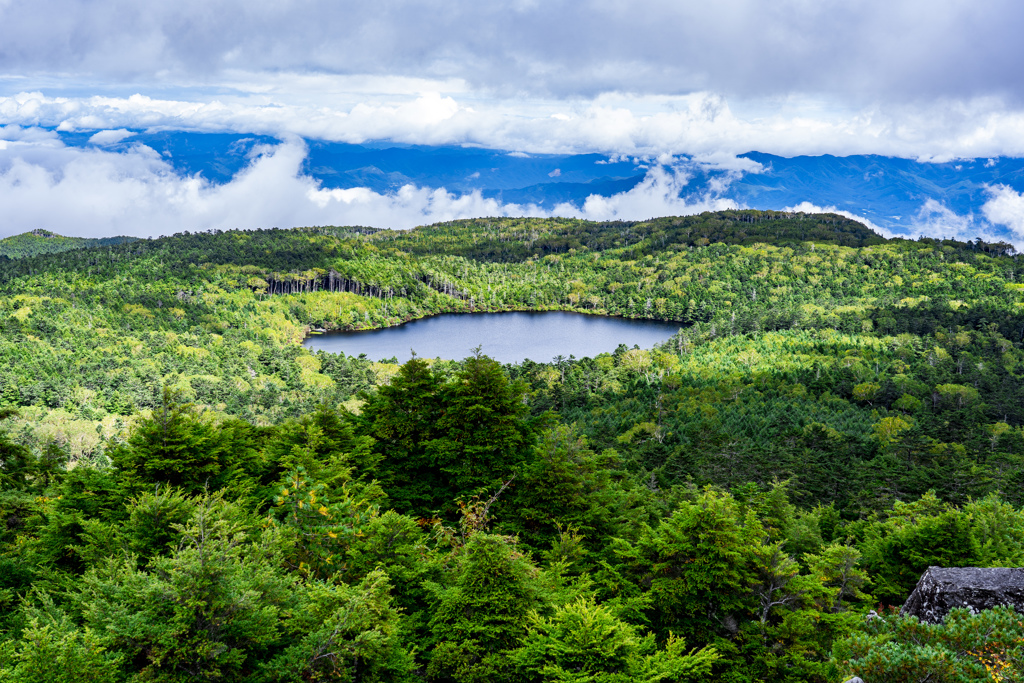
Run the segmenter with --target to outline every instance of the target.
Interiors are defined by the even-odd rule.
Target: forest
[[[91,238],[67,237],[42,229],[36,229],[29,232],[5,238],[0,239],[0,259],[17,259],[40,254],[56,253],[89,247],[119,244],[137,239],[125,236],[104,238]]]
[[[1008,609],[952,612],[942,625],[897,615],[927,566],[1024,566],[1024,286],[1019,255],[1005,242],[883,238],[842,215],[738,210],[633,222],[597,223],[571,219],[481,218],[395,231],[352,226],[216,232],[73,246],[57,253],[27,246],[0,263],[0,681],[442,681],[446,682],[809,681],[1024,681],[1024,618]],[[459,360],[415,358],[404,364],[306,350],[300,342],[314,330],[383,328],[438,313],[546,310],[675,321],[680,331],[660,347],[501,365],[478,350]]]

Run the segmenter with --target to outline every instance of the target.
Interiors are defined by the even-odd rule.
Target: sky
[[[383,192],[366,188],[328,189],[302,170],[309,141],[481,147],[520,155],[593,153],[649,161],[649,177],[629,191],[558,208],[564,216],[638,218],[737,205],[715,192],[680,201],[681,159],[752,172],[739,154],[756,151],[783,156],[872,154],[936,162],[1024,156],[1024,3],[1007,0],[843,0],[632,0],[514,1],[180,0],[170,4],[119,0],[0,0],[0,236],[43,226],[64,234],[160,234],[191,229],[357,223],[399,227],[469,215],[551,214],[554,209],[505,204],[476,192],[456,192],[426,183]],[[120,145],[142,130],[271,135],[278,143],[254,148],[247,166],[226,184],[185,173],[146,145]],[[924,211],[921,230],[1002,230],[1024,242],[1024,189],[996,184],[974,214],[942,218],[942,210]],[[71,147],[61,134],[88,132],[90,144]]]

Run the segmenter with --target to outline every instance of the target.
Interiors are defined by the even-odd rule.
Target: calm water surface
[[[518,363],[528,358],[538,362],[549,362],[556,356],[593,357],[603,352],[612,352],[621,344],[649,348],[670,338],[681,326],[677,323],[616,318],[561,312],[510,312],[506,313],[444,314],[385,329],[354,332],[334,332],[312,336],[303,342],[307,348],[357,356],[365,353],[369,359],[380,360],[397,357],[400,363],[409,360],[412,349],[419,357],[437,357],[456,360],[469,356],[473,348],[480,346],[483,353],[503,363]]]

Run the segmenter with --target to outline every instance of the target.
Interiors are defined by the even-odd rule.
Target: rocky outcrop
[[[1018,613],[1024,614],[1024,568],[952,568],[930,567],[921,577],[915,589],[902,607],[900,614],[904,616],[916,616],[922,621],[939,624],[951,609],[965,607],[976,613],[1002,604],[1014,607]]]

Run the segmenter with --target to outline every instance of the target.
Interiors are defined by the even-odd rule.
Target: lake
[[[680,329],[680,323],[618,318],[563,312],[510,312],[492,313],[442,314],[383,329],[352,332],[330,332],[309,337],[302,344],[310,349],[356,356],[363,354],[374,361],[396,357],[402,363],[410,359],[412,350],[420,357],[458,360],[470,356],[473,348],[480,346],[484,354],[502,363],[518,363],[528,358],[538,362],[549,362],[556,356],[593,357],[603,352],[612,352],[621,344],[649,348],[668,339]]]

